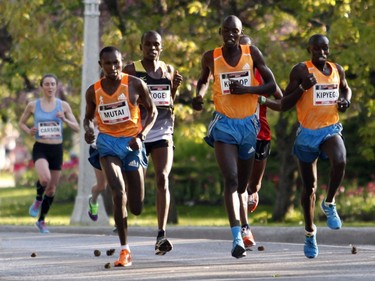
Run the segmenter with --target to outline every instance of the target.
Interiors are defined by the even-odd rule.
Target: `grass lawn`
[[[0,225],[30,225],[35,222],[35,218],[29,217],[28,210],[35,197],[35,191],[34,187],[30,188],[0,188]],[[178,222],[178,226],[228,226],[228,219],[223,205],[217,206],[208,206],[202,205],[188,206],[184,205],[182,206],[177,206]],[[71,216],[74,206],[74,202],[60,202],[56,199],[48,215],[47,219],[49,225],[69,225]],[[154,206],[145,206],[143,213],[139,216],[129,215],[129,226],[157,226],[156,215],[156,211]],[[252,214],[250,222],[254,221],[254,224],[262,224],[267,223],[271,216],[271,207],[260,206],[254,214]],[[110,223],[114,224],[112,216]]]
[[[0,188],[0,225],[33,225],[36,219],[29,216],[28,210],[35,197],[35,188],[19,188]],[[178,222],[177,226],[228,226],[228,219],[223,205],[214,206],[210,205],[196,205],[192,206],[183,205],[177,206]],[[249,215],[249,221],[251,225],[272,226],[303,226],[303,220],[301,212],[297,210],[287,216],[286,222],[280,223],[275,223],[271,221],[272,213],[272,206],[265,206],[260,204],[255,212]],[[74,206],[74,202],[59,202],[57,197],[47,217],[47,224],[57,226],[65,226],[70,225],[70,220]],[[129,215],[129,226],[144,226],[153,227],[157,226],[155,206],[150,205],[146,205],[140,216]],[[363,222],[358,221],[354,222],[345,222],[345,226],[374,226],[373,222]],[[316,224],[319,226],[326,226],[326,220],[319,221],[316,215]],[[114,225],[114,221],[111,215],[109,224]]]

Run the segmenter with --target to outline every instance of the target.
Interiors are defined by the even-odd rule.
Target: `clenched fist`
[[[197,96],[192,99],[192,106],[194,110],[201,111],[203,108],[203,97],[201,96]]]

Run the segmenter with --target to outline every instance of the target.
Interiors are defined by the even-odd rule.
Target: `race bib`
[[[251,86],[251,77],[249,69],[244,71],[234,72],[222,73],[220,74],[220,78],[221,90],[223,95],[230,94],[230,91],[229,86],[231,82],[230,80],[234,81],[238,81],[240,83],[245,86]]]
[[[49,121],[45,122],[39,122],[38,125],[38,135],[43,138],[51,138],[62,137],[62,131],[60,123],[55,121]]]
[[[316,84],[318,85],[314,85],[313,93],[314,101],[314,105],[329,105],[336,104],[339,96],[339,93],[338,84]]]
[[[109,104],[105,104],[99,105],[98,112],[100,117],[103,124],[114,124],[121,123],[125,122],[130,119],[130,112],[129,107],[127,101],[121,101]]]
[[[161,84],[163,85],[148,85],[151,95],[153,101],[156,106],[170,106],[171,102],[171,92],[170,85],[166,84]]]

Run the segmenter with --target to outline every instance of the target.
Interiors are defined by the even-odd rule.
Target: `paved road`
[[[133,266],[126,268],[104,268],[105,263],[113,263],[118,256],[119,245],[117,236],[108,228],[85,227],[50,227],[51,234],[39,234],[31,227],[0,226],[0,280],[12,281],[75,280],[231,280],[369,280],[375,280],[375,228],[345,228],[336,232],[324,227],[319,228],[318,239],[320,253],[317,259],[306,259],[303,254],[303,229],[291,227],[254,227],[257,243],[253,250],[248,252],[245,258],[235,259],[230,256],[231,241],[229,229],[217,227],[209,228],[193,228],[169,227],[168,233],[174,245],[174,250],[164,256],[155,256],[153,250],[155,241],[154,230],[150,228],[130,228],[129,241],[133,255]],[[106,251],[113,248],[117,250],[113,256],[107,256]],[[95,257],[93,253],[96,249],[101,251],[101,257]],[[351,243],[355,245],[357,253],[353,255]],[[264,251],[259,251],[257,246],[264,246]],[[37,257],[30,257],[33,252]]]

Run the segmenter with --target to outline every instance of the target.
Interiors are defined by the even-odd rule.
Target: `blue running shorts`
[[[336,135],[340,135],[342,137],[341,133],[343,128],[341,123],[337,123],[332,125],[314,130],[308,129],[301,126],[298,128],[294,145],[293,150],[294,155],[301,161],[308,163],[312,162],[319,157],[323,159],[328,159],[327,155],[321,151],[320,147],[327,139]]]
[[[122,162],[122,169],[125,171],[136,171],[140,166],[147,169],[148,163],[147,158],[145,150],[144,143],[142,149],[138,150],[132,150],[128,145],[130,141],[133,137],[114,137],[103,133],[99,133],[96,144],[100,157],[110,156],[114,156],[119,158]]]
[[[90,145],[89,152],[89,156],[88,160],[92,166],[96,169],[101,170],[100,161],[99,153],[97,149]]]
[[[256,144],[256,140],[258,133],[260,129],[260,124],[258,118],[255,114],[251,116],[241,119],[230,118],[218,112],[214,112],[212,121],[210,123],[208,129],[208,135],[204,138],[208,145],[213,146],[216,141],[228,144],[238,145],[239,159],[243,160],[247,160],[251,158],[255,155]]]

